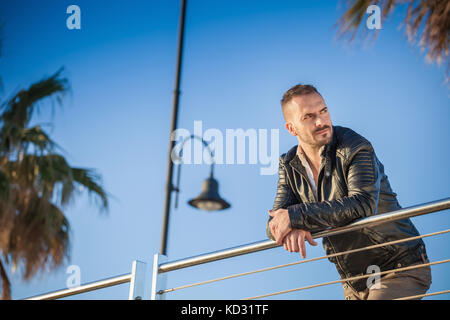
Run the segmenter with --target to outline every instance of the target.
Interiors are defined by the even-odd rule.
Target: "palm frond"
[[[347,1],[350,8],[340,17],[335,26],[339,27],[338,28],[338,36],[341,37],[349,36],[351,42],[353,41],[357,35],[358,29],[366,13],[367,7],[372,4],[377,4],[378,0],[373,1],[369,0],[357,0],[355,1]]]
[[[85,188],[90,196],[93,195],[100,200],[99,206],[101,211],[107,211],[108,207],[108,195],[102,186],[101,177],[94,169],[72,168],[63,156],[58,154],[32,155],[28,154],[15,161],[9,161],[5,167],[6,174],[12,183],[16,184],[23,189],[32,188],[38,192],[41,197],[48,199],[53,199],[56,194],[56,202],[63,206],[68,205],[74,196],[77,184]]]
[[[16,215],[14,225],[11,231],[8,253],[13,264],[20,266],[24,265],[24,278],[28,279],[40,270],[44,270],[48,266],[55,267],[59,266],[68,255],[69,241],[69,223],[61,210],[56,206],[46,199],[40,197],[35,193],[30,192],[29,198],[25,201],[21,194],[16,200],[16,204],[18,208],[18,214]]]
[[[66,78],[62,78],[61,74],[64,68],[60,68],[56,73],[33,84],[27,89],[21,90],[13,96],[10,100],[3,103],[2,107],[3,111],[0,119],[3,124],[3,127],[8,131],[16,129],[22,129],[26,127],[31,119],[35,111],[39,111],[39,106],[38,102],[42,101],[44,98],[55,97],[58,103],[61,104],[63,95],[69,90],[68,80]]]
[[[7,175],[2,169],[0,166],[0,201],[4,201],[2,202],[8,201],[9,197],[10,185],[10,181]]]
[[[35,127],[23,129],[22,136],[20,143],[24,145],[25,153],[29,146],[36,148],[42,153],[45,151],[51,151],[57,144],[51,139],[47,133],[38,126],[33,126]]]
[[[350,42],[354,40],[369,5],[379,5],[382,12],[382,20],[385,20],[387,16],[393,12],[395,7],[409,2],[408,7],[407,14],[404,21],[406,26],[406,32],[410,43],[414,44],[417,38],[422,51],[427,50],[426,60],[431,61],[435,61],[440,64],[443,59],[448,59],[449,48],[450,18],[450,1],[434,0],[422,0],[418,1],[414,0],[352,0],[347,2],[348,9],[338,20],[335,26],[338,27],[338,35],[341,39],[347,36],[350,38]],[[364,35],[368,34],[366,29],[362,28]]]
[[[81,186],[85,187],[90,195],[95,195],[100,201],[100,206],[102,211],[107,211],[109,206],[108,195],[101,185],[101,176],[93,169],[76,168],[72,168],[73,177],[74,181],[78,182]]]
[[[10,282],[7,275],[1,259],[0,260],[0,277],[2,284],[2,294],[1,299],[6,300],[10,300],[11,298],[11,287]]]
[[[414,5],[415,1],[411,1],[408,7],[406,21],[408,38],[411,43],[416,42],[421,25],[424,24],[423,32],[420,36],[419,44],[422,50],[422,51],[428,49],[426,57],[429,61],[436,61],[439,63],[448,56],[449,39],[450,29],[450,1],[429,1],[421,0],[415,7]]]

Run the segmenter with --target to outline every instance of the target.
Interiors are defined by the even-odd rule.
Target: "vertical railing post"
[[[165,289],[166,281],[166,274],[164,273],[160,275],[158,271],[159,271],[159,265],[163,263],[167,262],[167,256],[158,253],[154,255],[153,266],[152,278],[151,295],[151,300],[160,300],[164,299],[163,295],[158,293],[160,290]]]
[[[144,298],[145,288],[145,277],[147,265],[143,262],[135,260],[132,264],[132,269],[130,283],[129,300],[141,300]]]

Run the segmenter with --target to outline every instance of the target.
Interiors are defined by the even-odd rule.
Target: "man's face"
[[[286,128],[293,136],[297,136],[299,140],[314,147],[320,147],[329,143],[332,139],[332,125],[327,106],[322,97],[318,94],[311,94],[299,96],[294,96],[290,102],[286,105],[287,109],[286,120]]]

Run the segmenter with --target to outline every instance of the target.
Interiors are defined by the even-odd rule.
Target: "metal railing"
[[[146,263],[135,260],[132,264],[132,269],[131,273],[111,278],[101,280],[89,283],[72,288],[69,288],[31,297],[24,300],[49,300],[58,299],[83,293],[101,289],[126,283],[130,283],[129,296],[129,300],[139,300],[143,299],[145,291],[145,281]]]
[[[254,271],[245,272],[240,274],[209,280],[194,284],[169,289],[164,288],[165,282],[165,276],[169,272],[193,266],[247,254],[278,247],[279,246],[274,240],[265,240],[256,242],[226,249],[190,257],[173,261],[168,261],[166,256],[158,254],[154,254],[153,269],[151,299],[162,299],[164,294],[175,290],[182,289],[194,286],[237,277],[257,272],[267,271],[272,269],[290,265],[303,263],[325,258],[329,256],[327,256],[308,260]],[[312,234],[312,238],[317,238],[326,237],[377,225],[402,219],[414,217],[448,209],[450,208],[450,198],[446,198],[441,200],[431,202],[406,208],[391,212],[368,217],[357,221],[346,226],[330,229]],[[399,242],[410,241],[414,238],[421,238],[450,232],[450,230],[440,232],[396,241]],[[450,259],[431,263],[430,265],[449,262]],[[279,293],[290,292],[296,290],[300,290],[304,288],[298,288]],[[354,251],[359,250],[372,249],[367,247],[353,250]],[[331,283],[343,282],[339,280]],[[377,246],[383,246],[387,244],[381,244]],[[448,293],[448,290],[440,293]]]
[[[333,255],[319,257],[258,270],[251,271],[181,286],[176,288],[164,288],[166,276],[169,272],[193,266],[265,250],[280,247],[275,241],[265,240],[256,242],[186,258],[168,262],[166,255],[154,254],[151,293],[150,300],[163,299],[164,294],[177,290],[252,274],[289,266],[325,259]],[[89,283],[72,288],[65,289],[31,297],[25,300],[41,300],[58,299],[130,282],[129,299],[134,300],[144,299],[145,289],[145,279],[146,263],[137,261],[133,261],[131,273]],[[450,209],[450,197],[441,200],[435,201],[365,218],[343,227],[323,231],[312,234],[313,239],[326,237],[398,220]],[[320,284],[281,291],[253,297],[246,299],[255,299],[289,292],[298,291],[335,283],[341,283],[349,279],[343,279]],[[389,244],[409,241],[441,234],[450,233],[450,229],[428,234],[389,242]],[[334,256],[371,249],[387,245],[385,242],[368,247],[355,249],[344,252],[335,253]],[[449,289],[440,292],[436,292],[418,296],[401,298],[403,299],[414,298],[450,293]],[[450,262],[449,259],[416,266],[404,267],[408,269]],[[375,276],[377,274],[371,274],[359,277]],[[379,274],[384,274],[390,271],[384,271]],[[394,270],[400,272],[403,268]]]

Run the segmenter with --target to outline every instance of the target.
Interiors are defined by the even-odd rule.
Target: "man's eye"
[[[304,118],[304,120],[311,118],[311,115],[305,115]]]

